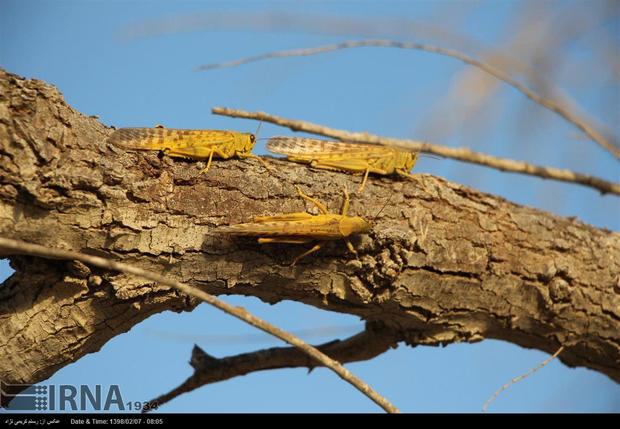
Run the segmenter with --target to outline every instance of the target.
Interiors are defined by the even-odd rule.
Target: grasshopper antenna
[[[442,160],[446,158],[444,157],[439,155],[433,154],[419,154],[418,156],[421,158],[428,158],[436,160]]]
[[[392,193],[383,206],[376,215],[372,218],[371,223],[374,224],[376,220],[381,213],[386,207],[390,202],[394,194],[395,193]]]
[[[258,140],[259,133],[263,122],[264,121],[260,120],[255,133],[255,139]]]

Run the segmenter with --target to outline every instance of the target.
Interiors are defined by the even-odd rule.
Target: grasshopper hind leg
[[[324,243],[320,242],[307,251],[296,257],[293,261],[290,266],[294,266],[297,262],[306,256],[316,252],[321,249]]]
[[[305,244],[313,241],[308,239],[303,238],[289,237],[261,237],[257,240],[259,244],[274,243],[297,244]]]
[[[236,153],[237,157],[238,157],[242,159],[247,158],[255,159],[259,161],[262,165],[268,172],[273,174],[275,172],[273,168],[272,167],[268,165],[267,161],[266,161],[261,157],[251,153],[244,153],[238,152]]]
[[[312,203],[320,210],[322,214],[328,214],[328,211],[326,207],[322,203],[315,199],[304,194],[299,187],[300,186],[296,186],[299,196],[303,199]]]

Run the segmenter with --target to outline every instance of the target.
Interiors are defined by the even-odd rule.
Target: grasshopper
[[[218,228],[218,232],[239,236],[257,236],[259,244],[272,243],[282,243],[303,244],[318,241],[313,247],[295,258],[291,265],[292,267],[301,259],[319,250],[326,241],[344,239],[348,248],[352,253],[357,254],[348,238],[354,234],[367,233],[371,230],[371,223],[358,216],[347,216],[349,205],[349,196],[345,187],[343,205],[340,215],[329,213],[325,205],[303,193],[300,188],[296,186],[299,196],[303,199],[315,205],[322,214],[314,215],[304,212],[289,213],[272,216],[260,216],[254,217],[253,222],[234,225],[228,227]]]
[[[172,157],[199,160],[207,160],[207,165],[200,173],[205,173],[209,170],[213,157],[227,159],[232,157],[245,158],[257,158],[267,167],[263,159],[251,153],[256,141],[254,134],[220,130],[200,130],[168,129],[161,126],[153,128],[121,128],[117,130],[109,137],[108,142],[123,148],[141,150],[158,150]]]
[[[271,152],[287,155],[287,159],[291,161],[309,164],[313,167],[330,170],[353,172],[364,175],[361,185],[358,192],[363,190],[367,181],[369,173],[384,175],[396,174],[407,177],[411,177],[410,171],[417,161],[418,152],[408,152],[389,147],[378,146],[356,143],[335,142],[306,138],[274,137],[269,140],[267,147]]]

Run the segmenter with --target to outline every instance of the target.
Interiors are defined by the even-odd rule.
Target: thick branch
[[[342,141],[397,147],[402,149],[439,155],[444,157],[494,168],[499,170],[529,175],[587,186],[599,190],[602,194],[609,193],[620,195],[620,184],[610,182],[600,178],[558,168],[534,165],[510,159],[496,157],[471,150],[467,148],[453,148],[420,141],[383,137],[367,133],[353,132],[330,128],[305,121],[284,118],[262,112],[250,112],[222,107],[216,107],[212,109],[212,113],[226,116],[264,121],[289,128],[294,131],[299,131],[336,138]]]
[[[200,347],[194,346],[190,363],[195,370],[193,374],[180,385],[169,392],[148,402],[160,406],[185,393],[190,392],[205,385],[227,380],[236,377],[259,371],[276,369],[305,367],[311,370],[317,367],[317,363],[293,347],[276,347],[224,358],[215,358],[207,354]],[[398,339],[391,330],[381,326],[374,326],[370,323],[364,331],[345,340],[332,341],[316,347],[320,351],[341,363],[357,362],[371,359],[397,346]]]
[[[27,81],[1,71],[0,80],[0,235],[57,248],[110,257],[200,288],[209,294],[247,294],[271,303],[292,300],[382,323],[410,344],[436,345],[496,338],[554,353],[562,344],[566,347],[558,359],[570,366],[587,366],[620,381],[620,303],[618,281],[620,274],[620,235],[522,206],[423,173],[407,181],[373,177],[366,187],[363,200],[353,197],[349,213],[369,218],[379,211],[389,193],[394,195],[370,234],[354,238],[359,257],[355,258],[337,241],[293,267],[287,266],[304,248],[294,245],[259,245],[249,239],[232,240],[212,233],[216,227],[246,221],[252,216],[301,211],[307,207],[297,196],[294,185],[327,204],[331,211],[339,210],[343,185],[354,190],[360,178],[274,159],[275,173],[269,174],[257,160],[215,160],[208,174],[200,174],[200,165],[151,153],[124,151],[105,143],[112,130],[68,107],[55,89],[39,81]],[[63,366],[100,349],[105,342],[156,312],[191,310],[198,301],[159,284],[71,262],[61,262],[8,254],[15,272],[0,288],[0,378],[7,383],[29,383],[44,380]]]
[[[281,58],[299,56],[307,56],[349,48],[368,47],[383,47],[419,50],[455,58],[479,69],[508,84],[536,103],[557,114],[581,130],[593,141],[605,149],[618,159],[620,159],[620,147],[616,141],[610,141],[602,134],[578,115],[571,112],[569,108],[558,102],[542,96],[531,90],[511,77],[505,72],[496,67],[473,58],[461,52],[436,46],[425,44],[376,39],[376,40],[347,41],[336,44],[304,49],[299,49],[271,52],[222,63],[208,64],[200,66],[195,70],[200,71],[224,67],[233,67],[252,62],[276,58]]]

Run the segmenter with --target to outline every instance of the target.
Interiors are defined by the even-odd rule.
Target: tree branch
[[[453,50],[427,44],[400,42],[389,40],[376,39],[376,40],[347,41],[336,44],[304,49],[299,49],[271,52],[227,62],[202,65],[196,68],[196,72],[225,67],[233,67],[249,63],[268,59],[301,56],[307,56],[349,48],[366,47],[384,47],[419,50],[451,57],[460,60],[481,70],[508,84],[536,103],[557,114],[575,126],[583,132],[591,139],[609,152],[618,159],[620,159],[620,145],[615,141],[610,141],[582,118],[570,111],[568,107],[564,106],[558,102],[544,97],[529,89],[512,78],[505,72],[489,64],[482,62],[460,52]]]
[[[190,392],[203,386],[259,371],[276,369],[305,367],[312,371],[317,365],[316,361],[310,359],[294,347],[275,347],[224,358],[215,358],[207,354],[199,346],[194,346],[190,363],[195,370],[193,374],[179,386],[164,394],[148,402],[160,406],[185,393]],[[375,324],[368,324],[365,330],[345,340],[332,341],[315,347],[320,351],[341,363],[369,360],[397,346],[398,338],[395,333],[383,326]],[[148,412],[153,409],[144,409]]]
[[[211,233],[217,227],[247,221],[253,216],[302,211],[307,207],[296,194],[295,184],[334,210],[342,204],[340,189],[358,186],[358,177],[273,159],[275,171],[269,174],[256,159],[215,160],[206,175],[196,163],[116,148],[105,141],[113,130],[69,107],[56,89],[40,81],[23,79],[0,70],[0,235],[32,243],[109,258],[183,282],[213,295],[234,294],[252,296],[270,303],[292,300],[327,310],[356,315],[366,321],[383,323],[410,345],[442,345],[494,338],[553,353],[561,346],[566,347],[558,359],[568,366],[585,366],[620,381],[620,234],[523,206],[423,173],[404,181],[380,177],[367,183],[363,200],[352,198],[349,213],[371,219],[393,193],[393,198],[377,218],[372,233],[354,238],[359,257],[354,259],[340,242],[333,243],[291,268],[288,263],[304,249],[294,245],[259,245],[253,240],[234,240]],[[72,262],[6,254],[16,272],[0,286],[0,378],[7,383],[35,383],[46,379],[62,367],[100,349],[107,342],[158,311],[191,311],[200,301],[158,283]]]
[[[597,177],[574,172],[569,170],[543,166],[539,166],[504,158],[499,158],[470,150],[466,148],[454,148],[418,141],[383,137],[367,133],[343,131],[305,121],[284,118],[262,112],[251,112],[223,107],[214,107],[211,112],[219,115],[263,121],[289,128],[294,131],[300,131],[335,138],[342,141],[398,147],[407,150],[433,154],[470,163],[486,166],[500,170],[583,185],[598,190],[603,194],[610,193],[620,196],[620,185]]]

